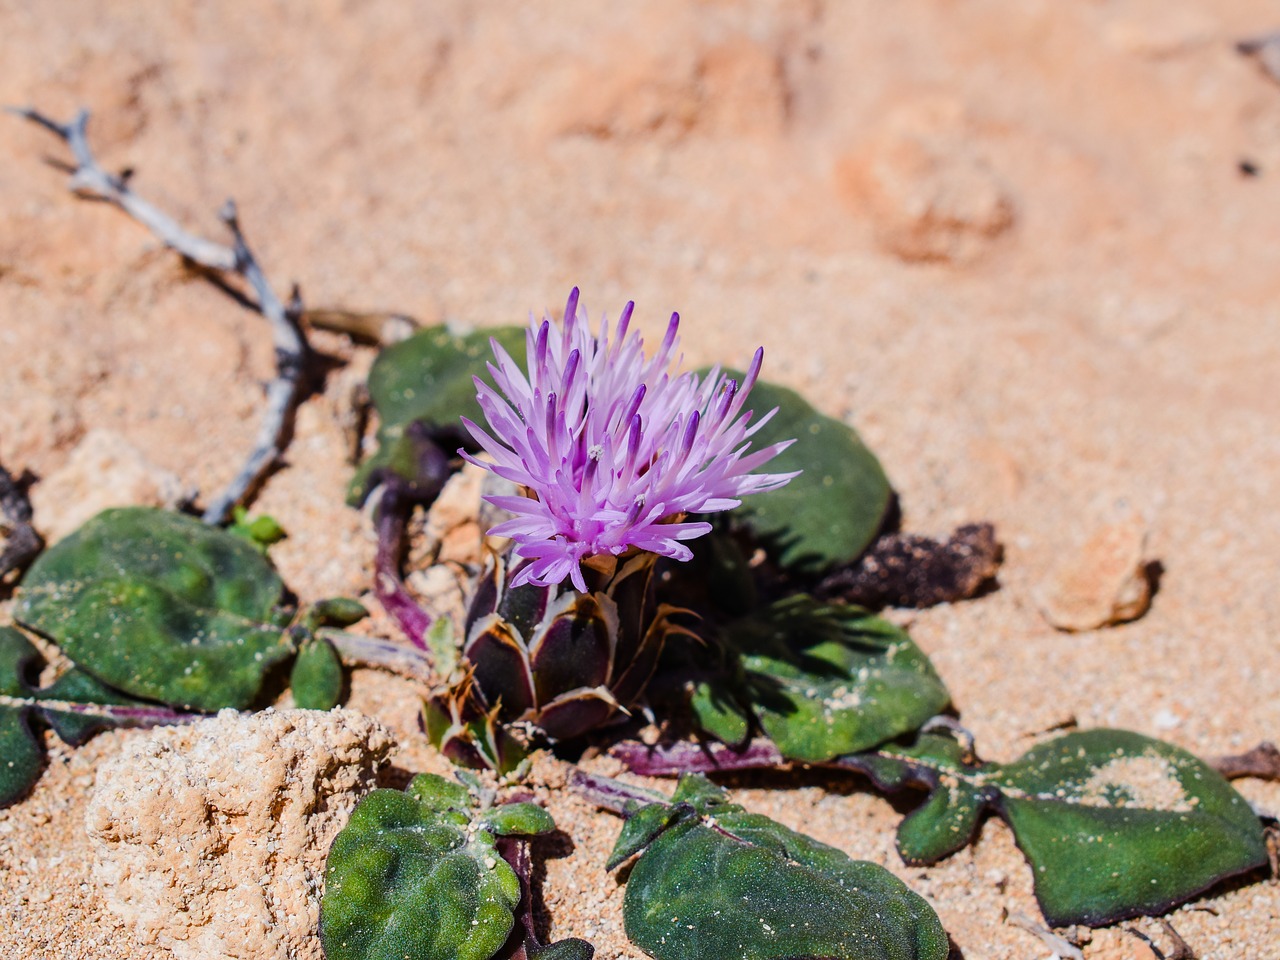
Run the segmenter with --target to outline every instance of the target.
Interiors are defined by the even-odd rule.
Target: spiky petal
[[[580,592],[588,589],[579,564],[592,556],[621,554],[634,548],[685,561],[693,554],[683,542],[709,532],[710,524],[683,518],[738,507],[743,496],[780,487],[796,474],[755,473],[792,441],[751,450],[750,439],[776,411],[754,420],[743,406],[760,371],[764,351],[758,348],[742,382],[713,369],[704,378],[691,371],[676,373],[679,315],[673,314],[657,351],[646,357],[642,338],[628,332],[634,304],[628,303],[611,331],[607,322],[593,335],[575,287],[569,298],[562,322],[532,320],[526,338],[525,370],[494,340],[495,362],[487,366],[497,389],[477,377],[477,397],[489,425],[487,430],[464,418],[464,424],[493,462],[463,456],[527,490],[529,496],[492,496],[489,501],[514,515],[489,533],[514,539],[514,554],[525,560],[512,586],[528,582],[548,586],[570,579]]]

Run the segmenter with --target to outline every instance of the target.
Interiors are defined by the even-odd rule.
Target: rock
[[[1132,518],[1106,524],[1098,529],[1079,548],[1067,553],[1043,583],[1038,594],[1039,605],[1044,618],[1056,628],[1065,631],[1081,631],[1132,620],[1142,616],[1151,604],[1151,583],[1144,555],[1146,536],[1144,525]]]
[[[407,575],[406,583],[421,604],[435,619],[448,618],[458,625],[465,622],[468,602],[458,568],[453,564],[438,563],[419,570],[413,570]]]
[[[126,741],[121,754],[100,768],[85,820],[95,858],[94,877],[109,908],[134,929],[144,944],[162,947],[183,960],[238,958],[261,960],[323,960],[317,930],[325,860],[330,845],[394,744],[390,733],[377,722],[354,711],[269,711],[243,716],[229,710],[187,726],[165,728]]]
[[[176,475],[153,464],[123,436],[113,431],[101,428],[90,431],[71,452],[65,464],[33,487],[31,493],[35,524],[49,542],[55,542],[73,532],[86,521],[106,508],[133,505],[173,508],[189,495]]]
[[[1015,222],[1015,204],[1007,185],[975,145],[975,134],[963,121],[957,107],[945,104],[924,104],[891,116],[883,128],[864,144],[843,156],[836,164],[837,186],[858,212],[870,215],[879,244],[902,260],[963,262],[973,259]]]

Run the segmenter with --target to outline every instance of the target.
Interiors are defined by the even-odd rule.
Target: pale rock
[[[32,487],[31,496],[35,524],[49,542],[55,542],[71,533],[96,514],[108,508],[135,505],[168,508],[175,507],[190,494],[176,475],[153,464],[121,434],[99,427],[89,432],[71,452],[65,464]]]
[[[945,102],[927,102],[893,114],[861,145],[843,155],[836,163],[837,187],[859,214],[869,215],[879,244],[897,257],[909,262],[928,261],[968,262],[976,257],[1015,223],[1015,204],[1009,187],[977,144],[977,137],[958,106]]]
[[[481,557],[482,538],[477,522],[481,509],[481,494],[484,478],[489,472],[475,464],[467,463],[462,470],[450,477],[439,495],[427,511],[423,532],[426,546],[436,553],[437,562],[450,561],[465,564],[478,563]]]
[[[94,857],[94,880],[106,903],[147,945],[164,949],[181,960],[323,960],[317,932],[325,862],[330,845],[360,799],[372,786],[375,772],[395,744],[390,733],[377,722],[354,711],[271,710],[243,716],[229,710],[190,725],[166,728],[126,740],[120,754],[100,767],[85,819]]]
[[[1151,598],[1151,583],[1144,555],[1146,533],[1144,525],[1137,518],[1128,518],[1102,525],[1079,547],[1066,553],[1058,565],[1042,583],[1037,598],[1042,614],[1051,625],[1063,631],[1082,631],[1136,619],[1147,611]]]
[[[447,618],[458,624],[465,622],[467,603],[464,587],[464,577],[460,569],[454,564],[438,563],[422,569],[411,571],[406,578],[406,584],[434,619]]]

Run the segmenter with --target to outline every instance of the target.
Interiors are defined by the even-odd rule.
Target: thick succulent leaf
[[[600,594],[581,594],[567,592],[558,598],[539,627],[530,647],[529,660],[539,704],[543,706],[565,690],[601,686],[608,679],[618,627],[617,608],[610,599]]]
[[[483,424],[483,415],[476,400],[474,376],[487,376],[486,365],[493,357],[488,341],[492,337],[517,356],[524,346],[525,328],[507,327],[478,331],[459,338],[440,325],[419,331],[407,339],[381,351],[367,378],[370,398],[379,415],[378,451],[360,467],[349,489],[349,501],[361,502],[381,471],[392,470],[411,480],[416,474],[412,437],[405,433],[410,424],[418,422],[432,428],[455,428],[462,433],[461,416]]]
[[[532,637],[545,616],[549,605],[556,595],[556,589],[529,584],[513,588],[507,587],[504,583],[496,611],[524,637]],[[506,567],[505,563],[499,563],[496,569],[505,576]]]
[[[518,718],[535,705],[533,679],[524,638],[497,614],[490,614],[475,624],[463,653],[474,669],[475,680],[488,703],[499,708],[501,718],[508,721]]]
[[[733,717],[733,701],[747,704],[766,733],[787,758],[817,763],[867,749],[914,730],[946,707],[950,696],[929,660],[902,629],[855,607],[822,604],[803,594],[785,599],[729,625],[723,633],[728,653],[740,656],[739,679],[729,670],[727,682],[694,697],[693,707],[705,730],[715,735],[733,733],[728,742],[739,743],[745,738]]]
[[[621,710],[621,706],[605,687],[575,689],[561,695],[538,711],[536,723],[552,741],[572,739],[602,726]]]
[[[765,466],[770,473],[804,471],[781,489],[748,497],[734,513],[760,539],[783,566],[811,573],[854,560],[868,546],[880,528],[893,493],[879,461],[848,425],[819,413],[794,391],[774,384],[757,382],[747,402],[758,417],[777,406],[776,415],[752,438],[753,450],[793,438],[797,441]]]
[[[794,960],[801,957],[834,960],[941,960],[948,955],[949,940],[931,907],[882,866],[852,860],[842,852],[726,801],[721,791],[700,778],[683,778],[671,808],[649,817],[642,830],[625,831],[611,862],[620,862],[622,849],[642,850],[628,880],[623,904],[626,933],[641,949],[658,960]],[[644,807],[632,820],[649,812]]]
[[[433,775],[419,775],[404,793],[378,789],[362,800],[329,852],[321,917],[321,938],[327,960],[488,960],[507,942],[521,895],[519,877],[499,854],[494,837],[506,833],[543,833],[555,827],[550,817],[526,804],[482,811],[465,787]]]
[[[423,701],[423,727],[431,743],[447,758],[457,766],[474,769],[492,769],[503,775],[514,773],[526,759],[527,752],[522,743],[498,719],[499,707],[489,708],[478,699],[473,677],[467,672],[452,682],[435,690]]]
[[[69,657],[85,671],[125,693],[184,708],[211,711],[224,707],[245,708],[256,698],[267,670],[293,654],[293,643],[284,631],[290,612],[283,608],[283,585],[271,565],[245,540],[180,514],[147,508],[123,508],[104,511],[40,556],[25,578],[15,616],[19,622],[55,640]]]
[[[295,705],[302,709],[330,710],[340,702],[344,679],[341,662],[332,645],[323,639],[311,639],[303,644],[293,665],[290,678],[290,684]]]
[[[907,862],[933,862],[963,846],[972,835],[982,809],[994,808],[1010,823],[1017,841],[1032,866],[1037,898],[1050,925],[1104,925],[1133,915],[1161,913],[1226,878],[1266,864],[1267,856],[1260,822],[1243,798],[1212,768],[1180,748],[1134,733],[1112,729],[1072,733],[1040,745],[1011,764],[983,763],[968,757],[946,737],[925,736],[910,749],[886,749],[867,758],[846,758],[846,765],[858,767],[886,788],[916,781],[931,788],[930,798],[902,823],[898,847]]]
[[[655,572],[657,555],[645,552],[641,552],[627,559],[619,568],[607,586],[607,597],[612,601],[617,625],[611,681],[615,683],[620,674],[627,671],[633,662],[648,655],[642,648],[650,641],[658,611],[656,596]]]
[[[0,808],[21,798],[39,778],[44,756],[43,745],[33,725],[37,718],[44,719],[67,744],[78,746],[101,730],[113,727],[147,724],[177,719],[172,711],[126,697],[79,670],[69,670],[48,687],[36,689],[27,682],[45,665],[38,652],[20,632],[11,627],[0,627]]]

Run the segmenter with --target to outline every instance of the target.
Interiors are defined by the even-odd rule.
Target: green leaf
[[[1072,733],[1036,747],[1012,764],[985,763],[968,756],[949,738],[926,734],[909,748],[885,749],[866,757],[846,758],[843,764],[863,770],[884,788],[916,781],[932,790],[927,801],[904,820],[897,837],[901,854],[910,863],[932,863],[965,845],[974,833],[982,810],[994,809],[1010,823],[1016,840],[1032,866],[1037,898],[1051,927],[1073,924],[1104,925],[1135,915],[1162,913],[1222,880],[1268,862],[1261,824],[1246,802],[1216,771],[1184,750],[1135,733],[1112,729]]]
[[[725,685],[720,679],[716,681],[700,681],[695,684],[690,700],[690,707],[701,729],[711,736],[725,743],[736,746],[745,743],[751,732],[751,713],[739,703],[736,697],[725,693]]]
[[[32,671],[32,664],[40,659],[36,650],[18,631],[10,627],[0,628],[0,807],[6,806],[21,798],[34,784],[39,777],[44,753],[42,743],[31,728],[30,709],[34,702],[24,678]]]
[[[476,400],[475,376],[487,377],[486,363],[494,358],[488,341],[493,338],[512,354],[524,348],[526,330],[522,327],[499,327],[456,337],[441,325],[421,330],[409,338],[381,351],[367,378],[370,398],[379,415],[378,450],[359,469],[348,490],[348,502],[361,503],[381,472],[391,470],[410,480],[417,476],[416,453],[411,437],[405,436],[408,425],[419,422],[433,428],[450,427],[462,432],[461,416],[482,424],[485,420]]]
[[[496,836],[523,835],[540,835],[554,831],[555,823],[548,812],[535,804],[526,802],[495,806],[485,813],[481,819],[485,829]]]
[[[340,702],[344,679],[341,663],[336,651],[328,641],[321,639],[311,639],[303,644],[293,665],[290,680],[295,705],[303,709],[330,710]]]
[[[927,657],[901,628],[856,607],[822,604],[808,596],[797,594],[727,626],[722,637],[729,652],[740,657],[740,670],[721,673],[730,679],[695,691],[692,707],[703,729],[733,744],[745,739],[740,724],[733,719],[735,702],[748,707],[765,733],[787,758],[816,763],[867,749],[914,730],[946,707],[950,696]]]
[[[80,745],[102,729],[158,722],[176,718],[171,711],[125,697],[79,670],[68,671],[46,688],[36,689],[27,682],[44,667],[44,660],[26,637],[12,627],[0,627],[0,808],[23,797],[39,778],[44,757],[43,744],[34,727],[37,717],[48,723],[63,740],[73,746]]]
[[[261,553],[265,555],[269,547],[285,538],[287,534],[281,525],[272,516],[264,515],[250,518],[247,510],[242,505],[233,508],[233,523],[226,528],[228,532],[247,540]]]
[[[306,611],[305,621],[308,629],[313,631],[323,626],[330,626],[338,628],[345,628],[359,622],[368,616],[368,610],[358,601],[350,598],[338,597],[323,600],[316,603]]]
[[[950,950],[947,936],[931,906],[879,865],[851,860],[845,853],[728,802],[722,791],[700,778],[684,777],[673,798],[680,815],[667,815],[665,826],[655,829],[660,817],[621,841],[634,848],[641,832],[650,838],[629,876],[623,904],[625,929],[632,941],[656,960],[795,960],[802,957],[847,960],[943,960]],[[616,850],[611,862],[622,860]]]
[[[293,643],[284,630],[291,613],[284,605],[283,585],[271,565],[245,540],[186,516],[161,510],[134,507],[104,511],[39,557],[25,577],[15,616],[20,623],[54,639],[77,665],[98,679],[127,694],[190,709],[211,711],[224,707],[246,708],[256,698],[267,670],[293,654]]]
[[[793,438],[796,442],[766,465],[769,473],[804,471],[779,490],[749,496],[733,514],[755,534],[782,566],[811,573],[854,560],[865,550],[880,529],[893,492],[880,462],[848,425],[819,413],[794,391],[771,383],[757,382],[747,402],[758,418],[777,406],[777,414],[752,438],[753,450]]]
[[[333,844],[327,864],[320,933],[327,960],[488,960],[504,945],[511,931],[521,892],[520,879],[496,849],[494,831],[545,833],[554,827],[548,816],[533,814],[524,803],[511,813],[495,808],[482,812],[466,788],[434,775],[419,775],[405,793],[376,789],[361,802]]]

